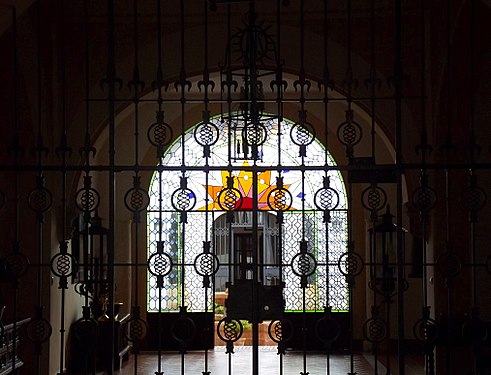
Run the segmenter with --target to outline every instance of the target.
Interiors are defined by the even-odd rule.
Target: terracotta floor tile
[[[224,347],[218,347],[208,352],[208,370],[211,375],[246,375],[252,373],[252,347],[236,347],[233,355],[226,355]],[[269,375],[279,374],[286,375],[298,375],[304,371],[304,357],[302,353],[296,352],[287,352],[281,359],[275,347],[261,347],[259,354],[260,368],[260,374]],[[175,353],[162,353],[160,364],[160,370],[166,375],[202,375],[205,370],[205,351],[188,352],[184,358],[184,368],[181,354]],[[351,370],[351,357],[346,354],[331,354],[329,361],[329,369],[326,355],[319,353],[307,353],[305,369],[311,375],[329,374],[334,375],[348,374]],[[131,356],[129,360],[125,362],[122,369],[114,374],[123,375],[154,375],[159,369],[159,362],[157,353],[145,353],[139,355],[135,362],[135,356]],[[373,358],[366,354],[355,354],[353,358],[353,370],[358,375],[374,375]],[[385,368],[379,366],[379,374],[386,374]],[[280,373],[280,366],[284,370]]]

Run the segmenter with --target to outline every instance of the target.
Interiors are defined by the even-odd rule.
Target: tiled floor
[[[235,348],[235,353],[230,356],[225,353],[225,347],[217,347],[208,353],[208,371],[213,375],[245,375],[252,374],[252,352],[251,347],[241,347]],[[280,358],[275,347],[261,347],[259,355],[260,365],[260,374],[267,375],[281,374],[286,375],[298,375],[304,371],[302,353],[294,352],[287,352],[283,357],[283,372],[280,372]],[[205,370],[205,352],[190,352],[185,355],[184,369],[181,355],[176,353],[162,353],[160,370],[166,375],[202,375]],[[309,353],[306,362],[306,371],[311,375],[326,374],[337,375],[346,374],[351,371],[350,355],[340,354],[334,354],[330,356],[328,373],[326,355]],[[135,357],[131,357],[116,374],[121,375],[154,375],[158,369],[158,355],[154,353],[146,353],[138,356],[137,367],[135,372]],[[353,373],[360,375],[374,375],[373,359],[369,355],[361,354],[355,354],[353,364]],[[407,370],[406,375],[419,375],[424,373],[423,369],[416,366],[415,372]],[[378,374],[383,375],[387,373],[384,367],[380,364]],[[410,365],[414,368],[414,362]]]

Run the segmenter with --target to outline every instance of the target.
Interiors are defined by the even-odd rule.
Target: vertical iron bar
[[[180,75],[181,95],[180,99],[181,107],[181,124],[182,154],[181,169],[182,173],[181,178],[183,181],[185,178],[186,163],[185,158],[185,105],[186,101],[185,92],[186,83],[185,82],[186,78],[185,63],[185,38],[184,15],[184,0],[180,0],[180,28],[181,58]],[[180,274],[181,292],[180,302],[181,312],[185,307],[185,293],[186,285],[185,281],[186,275],[186,227],[187,219],[181,221],[182,228],[181,237],[181,276]],[[181,349],[181,374],[185,375],[185,351]],[[187,211],[182,214],[187,216]]]
[[[42,159],[43,155],[42,132],[42,89],[41,66],[42,61],[41,56],[41,1],[38,0],[36,5],[37,31],[37,37],[36,39],[37,49],[37,110],[38,141],[37,160],[39,169],[38,174],[39,179],[43,179],[43,164]],[[44,245],[43,247],[44,211],[39,218],[39,216],[37,217],[38,223],[38,234],[37,238],[38,246],[38,259],[39,265],[37,268],[37,296],[36,319],[41,319],[43,312],[42,296],[43,284],[42,273],[43,255]],[[37,375],[41,374],[41,343],[36,343],[36,359],[35,370]]]
[[[134,115],[134,126],[135,168],[134,187],[136,187],[136,181],[139,177],[139,88],[143,90],[144,84],[140,79],[139,66],[138,41],[138,4],[137,0],[134,0],[133,5],[134,41],[134,69],[133,82],[130,82],[129,87],[134,86],[134,96],[133,101],[135,114]],[[134,262],[134,299],[132,311],[132,317],[134,317],[135,311],[139,311],[138,307],[139,303],[138,299],[139,297],[139,242],[140,212],[133,212],[133,225],[135,229],[134,234],[134,246],[135,250],[134,257],[135,261]],[[139,348],[140,343],[137,340],[136,344],[138,347],[133,353],[134,357],[133,366],[134,364],[134,375],[137,375],[138,371]],[[139,215],[137,220],[134,215]],[[131,272],[131,265],[130,267],[130,274]]]
[[[397,289],[398,319],[397,323],[398,331],[398,351],[399,375],[405,375],[405,365],[404,322],[405,317],[404,310],[404,255],[403,240],[402,217],[403,200],[402,191],[402,178],[403,170],[402,165],[403,161],[402,156],[402,81],[403,77],[402,54],[402,40],[401,36],[402,22],[402,17],[401,0],[395,0],[395,23],[394,27],[395,43],[394,67],[395,85],[395,118],[396,134],[395,138],[396,148],[396,160],[397,182],[396,194],[397,202],[397,212],[396,216],[397,224],[397,272],[398,278]]]
[[[156,276],[157,280],[159,300],[158,313],[157,353],[157,370],[156,375],[163,375],[162,366],[162,329],[163,325],[162,318],[162,298],[163,280],[163,276]],[[163,193],[162,170],[160,169],[158,170],[159,182],[159,223],[159,230],[158,234],[159,238],[159,242],[162,243],[163,221],[163,199],[162,197]],[[163,160],[162,155],[159,155],[159,165],[161,165]],[[159,246],[164,246],[162,245],[156,245]]]
[[[351,116],[352,106],[352,90],[353,80],[352,57],[352,0],[347,0],[347,50],[348,48],[347,57],[347,77],[346,77],[348,89],[347,90],[347,111]],[[354,325],[353,308],[353,299],[354,277],[350,275],[348,282],[349,307],[350,313],[349,313],[350,357],[350,374],[355,374],[354,355],[354,336],[353,329]],[[348,251],[353,253],[354,249],[352,239],[352,233],[353,213],[352,204],[353,188],[351,179],[348,178],[348,245]],[[348,156],[348,162],[352,155],[353,151],[349,149]]]
[[[281,167],[282,163],[281,141],[282,131],[283,111],[283,93],[284,89],[282,79],[283,81],[283,71],[281,49],[281,0],[277,0],[276,9],[276,41],[277,45],[276,68],[276,85],[277,93],[276,97],[277,101],[277,108],[278,132],[277,136],[278,152],[278,177],[281,177],[282,169]],[[278,230],[278,239],[274,250],[276,260],[277,258],[279,283],[282,287],[282,296],[284,299],[285,293],[283,286],[283,232],[284,224],[283,220],[277,220]],[[279,354],[279,375],[283,375],[284,367],[283,361],[284,357],[284,353],[282,350]]]
[[[469,104],[470,108],[469,129],[471,139],[470,150],[470,165],[469,174],[471,177],[474,173],[475,155],[475,119],[474,115],[475,105],[475,93],[474,95],[475,87],[474,83],[475,81],[475,70],[474,66],[475,52],[474,38],[475,30],[475,0],[470,0],[471,13],[470,16],[470,40],[469,65],[470,87]],[[478,285],[477,281],[476,258],[475,224],[475,220],[472,220],[470,229],[471,243],[471,255],[472,299],[472,308],[478,308],[477,293],[477,289]],[[475,370],[477,374],[477,368]]]
[[[115,161],[115,104],[116,98],[115,94],[116,86],[116,72],[115,49],[115,19],[114,0],[108,0],[107,4],[108,18],[108,73],[108,98],[109,144],[109,182],[109,217],[108,240],[108,278],[109,300],[108,315],[114,317],[114,264],[115,256],[114,252],[115,248]],[[114,319],[111,319],[111,338],[109,348],[111,355],[114,353],[115,329]],[[110,360],[109,375],[112,375],[114,371],[114,360]]]
[[[61,147],[65,149],[62,150],[62,162],[63,166],[62,173],[62,218],[61,222],[62,226],[62,238],[60,242],[60,251],[62,246],[64,246],[66,235],[65,230],[66,226],[67,202],[67,169],[66,136],[66,96],[65,57],[64,21],[64,3],[62,0],[61,5],[61,17],[60,21],[61,35],[61,76],[62,112],[62,128]],[[66,292],[65,288],[60,285],[61,289],[61,299],[60,334],[60,374],[62,374],[64,370],[65,336],[65,308]]]
[[[12,8],[13,45],[13,108],[14,134],[14,142],[17,147],[14,151],[14,160],[15,180],[14,185],[15,193],[15,233],[14,252],[19,252],[20,246],[20,174],[18,166],[19,166],[19,124],[18,101],[18,69],[17,18],[15,4]],[[18,282],[16,278],[13,283],[13,326],[14,338],[17,331],[17,294]],[[12,359],[12,371],[15,375],[16,361],[16,356],[14,355]],[[12,352],[16,354],[17,340],[13,339],[12,342]]]
[[[253,194],[252,204],[253,208],[252,217],[252,241],[253,245],[252,260],[253,261],[252,268],[252,333],[253,375],[259,375],[259,280],[259,250],[258,243],[259,239],[258,230],[258,181],[257,158],[254,156],[257,155],[257,150],[253,150],[252,182]],[[251,120],[255,131],[261,131],[256,128],[256,121],[259,121],[257,111],[258,100],[257,93],[257,68],[256,64],[257,54],[257,47],[254,32],[256,17],[255,3],[252,0],[249,4],[250,15],[248,36],[249,40],[249,53],[250,93]],[[257,143],[251,146],[257,148]],[[248,98],[247,93],[247,86],[246,89],[246,98]]]
[[[447,81],[446,100],[447,126],[446,147],[446,164],[450,164],[450,151],[452,142],[451,125],[450,117],[451,113],[451,97],[452,59],[451,54],[452,50],[451,45],[451,1],[447,0],[447,28],[446,32],[447,52],[446,60],[447,68]],[[450,277],[447,280],[447,338],[448,336],[445,371],[449,375],[453,375],[453,352],[454,354],[452,331],[453,333],[453,313],[452,309],[453,303],[453,282]],[[451,189],[450,182],[450,172],[448,168],[445,168],[445,202],[446,224],[446,238],[447,250],[449,253],[454,250],[450,245],[451,241],[450,228],[451,219],[450,193]],[[423,236],[424,243],[426,242]]]
[[[326,168],[324,178],[328,179],[328,173],[329,159],[328,155],[329,143],[329,100],[328,91],[330,84],[330,77],[328,63],[328,0],[324,0],[323,15],[323,27],[324,31],[323,50],[324,57],[323,86],[324,101],[323,99],[324,123],[324,145],[325,149],[324,162]],[[330,212],[328,217],[324,216],[326,237],[325,240],[325,274],[325,302],[324,311],[331,313],[330,296],[330,284],[329,277],[330,273],[329,238],[330,240],[329,234]],[[330,367],[331,349],[330,343],[326,350],[326,375],[330,375],[331,371]],[[321,86],[319,82],[319,89]]]
[[[422,167],[420,173],[421,185],[426,187],[427,181],[426,160],[429,147],[427,140],[426,120],[427,116],[426,111],[426,28],[425,1],[421,0],[421,42],[421,93],[421,110],[422,114],[421,119],[421,161]],[[427,218],[428,212],[421,210],[421,215],[423,258],[424,261],[423,266],[423,319],[430,319],[429,313],[430,309],[428,305],[428,269],[427,260],[428,254],[426,240],[428,223]],[[425,369],[426,374],[430,373],[430,369],[433,365],[432,361],[433,351],[430,343],[425,343],[425,351],[424,355],[426,364]]]
[[[303,118],[303,120],[299,119],[299,121],[305,121],[306,116],[305,107],[304,87],[305,71],[305,44],[305,8],[305,0],[301,0],[300,3],[300,77],[300,98],[301,114],[298,116]],[[303,373],[304,375],[308,374],[307,369],[307,327],[306,304],[306,280],[302,279],[306,277],[301,275],[302,293],[302,347]],[[305,232],[305,158],[305,153],[301,152],[301,190],[302,196],[301,201],[302,229],[302,241],[306,241]]]
[[[158,104],[158,113],[162,111],[163,98],[162,93],[163,80],[162,57],[162,7],[161,0],[157,0],[157,62],[156,83],[158,90],[158,96],[157,100]],[[156,276],[157,280],[159,304],[158,305],[158,324],[157,343],[157,370],[156,375],[163,375],[162,368],[162,324],[162,300],[163,278],[162,276]],[[162,242],[163,221],[162,218],[163,200],[162,196],[163,192],[162,185],[162,169],[158,169],[159,184],[158,197],[159,202],[158,227],[158,234],[159,242]],[[163,150],[158,149],[158,165],[162,165],[163,157],[161,153]]]
[[[204,64],[203,81],[208,81],[209,77],[208,62],[208,5],[206,1],[203,1],[204,9]],[[209,234],[210,227],[209,222],[209,194],[205,194],[205,243],[208,245],[210,235]],[[215,297],[215,280],[213,275],[211,280],[212,284],[212,318],[210,322],[212,332],[214,332]],[[207,326],[208,322],[208,313],[209,305],[208,286],[205,284],[205,331],[211,328]],[[209,154],[205,152],[205,190],[208,191],[209,185]],[[208,106],[209,100],[208,93],[209,87],[208,89],[209,82],[205,82],[204,87],[204,100],[206,116],[208,118]],[[206,346],[204,354],[204,368],[203,375],[209,375],[208,367],[209,363],[208,358],[209,360],[208,346]],[[211,253],[215,254],[215,249],[210,249]],[[213,246],[216,250],[216,245]]]

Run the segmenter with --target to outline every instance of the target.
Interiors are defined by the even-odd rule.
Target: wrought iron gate
[[[477,139],[487,136],[480,108],[486,108],[477,86],[484,55],[475,45],[490,9],[477,0],[455,4],[450,0],[434,2],[297,0],[293,1],[187,0],[62,1],[39,0],[11,9],[11,17],[0,28],[0,45],[3,55],[1,111],[3,150],[0,166],[0,213],[2,235],[0,372],[47,374],[142,373],[146,359],[155,358],[154,374],[168,374],[163,361],[171,352],[180,353],[180,373],[188,374],[189,352],[198,349],[203,374],[220,373],[209,357],[221,351],[228,357],[226,374],[265,373],[261,352],[264,343],[277,347],[278,374],[291,373],[283,358],[299,356],[297,374],[306,375],[322,367],[322,373],[381,374],[425,373],[430,374],[485,374],[491,372],[489,329],[491,256],[487,250],[486,219],[480,215],[486,204],[489,164],[481,157]],[[250,331],[250,369],[234,367],[233,358],[246,331]],[[434,17],[435,8],[446,14],[442,21]],[[454,118],[467,121],[465,127],[454,126]]]

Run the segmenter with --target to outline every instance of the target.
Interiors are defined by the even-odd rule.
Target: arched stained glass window
[[[260,118],[268,136],[253,158],[250,150],[242,144],[222,116],[211,119],[217,128],[218,139],[210,148],[209,157],[205,159],[203,148],[196,140],[194,127],[169,147],[162,159],[162,170],[154,173],[150,188],[150,204],[148,212],[148,256],[157,252],[157,241],[163,243],[165,252],[172,260],[172,269],[163,279],[161,291],[158,286],[157,277],[148,272],[147,311],[177,311],[180,306],[187,306],[189,311],[202,311],[211,304],[212,293],[205,294],[203,279],[193,267],[194,260],[202,252],[206,231],[211,242],[212,252],[220,259],[220,266],[211,286],[218,292],[225,291],[225,283],[229,278],[228,256],[232,253],[228,247],[232,246],[238,259],[248,255],[236,253],[246,244],[252,223],[253,175],[250,167],[254,162],[259,170],[257,178],[258,226],[260,243],[260,281],[266,285],[275,285],[281,280],[285,282],[284,295],[287,310],[303,310],[322,311],[327,304],[335,311],[348,310],[348,290],[346,281],[338,266],[338,260],[347,248],[347,202],[345,188],[341,173],[337,170],[321,167],[336,165],[329,152],[316,140],[307,146],[304,158],[299,157],[299,146],[292,141],[290,134],[294,123],[286,120],[278,124],[278,119],[265,117]],[[299,277],[294,273],[289,263],[298,251],[302,237],[302,226],[304,236],[308,243],[308,252],[316,256],[317,266],[315,273],[308,278],[306,306],[303,306]],[[282,232],[279,229],[275,213],[267,203],[268,194],[275,189],[279,174],[283,179],[283,185],[292,195],[291,207],[283,213]],[[182,165],[186,166],[185,173],[190,197],[195,203],[193,209],[186,213],[187,221],[184,241],[179,217],[181,213],[172,206],[172,194],[181,187]],[[219,193],[226,187],[228,176],[233,176],[233,187],[241,191],[233,224],[228,225],[225,213],[218,201]],[[324,223],[324,212],[314,203],[316,193],[323,188],[325,177],[329,177],[330,187],[337,192],[339,203],[330,213],[330,223]],[[208,212],[208,226],[205,220],[205,212]],[[206,159],[211,169],[205,168]]]

